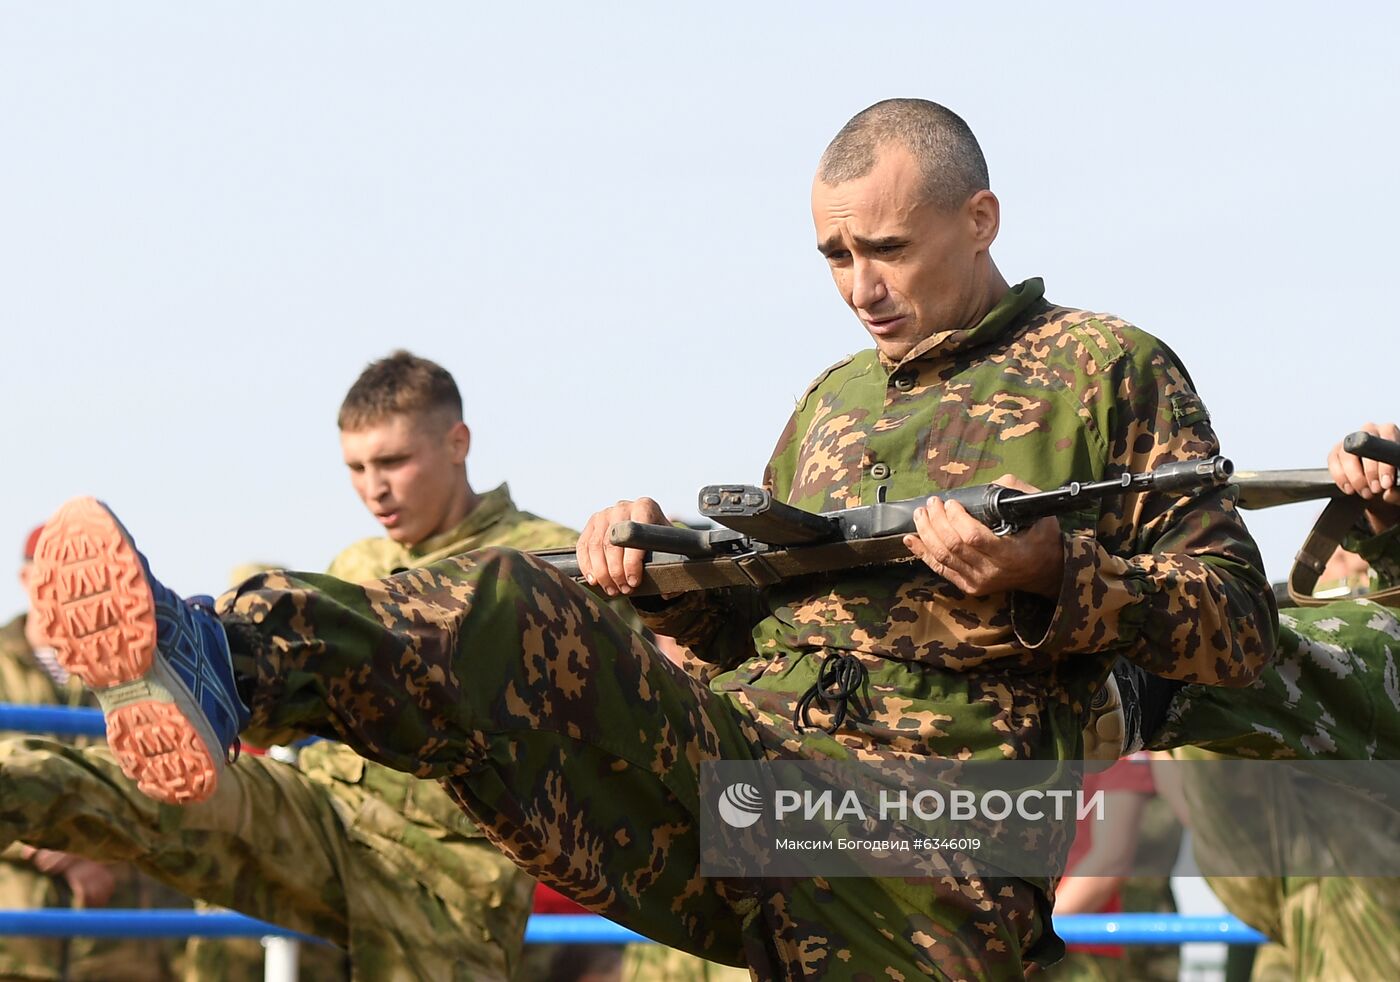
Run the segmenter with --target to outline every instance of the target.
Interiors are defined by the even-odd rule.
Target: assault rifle
[[[632,596],[714,589],[733,586],[766,586],[798,576],[913,560],[901,537],[915,531],[912,514],[933,495],[893,502],[883,501],[884,487],[877,489],[877,504],[823,513],[808,512],[777,501],[763,488],[745,485],[711,485],[700,490],[699,512],[720,526],[706,531],[621,521],[609,529],[610,543],[648,551],[643,580]],[[1177,493],[1228,484],[1238,487],[1240,507],[1255,509],[1303,501],[1342,497],[1326,468],[1235,472],[1229,459],[1217,457],[1168,464],[1153,471],[1096,482],[1073,482],[1055,490],[1026,493],[989,483],[935,494],[944,501],[958,501],[971,515],[999,534],[1011,534],[1040,518],[1077,511],[1090,501],[1137,492]],[[1343,448],[1351,453],[1400,467],[1400,444],[1357,431],[1344,438]],[[535,553],[575,579],[580,576],[574,550],[548,550]]]
[[[611,544],[648,551],[642,583],[631,594],[637,596],[705,590],[736,586],[766,586],[798,576],[913,560],[901,537],[915,531],[913,513],[933,495],[891,502],[884,500],[884,487],[878,488],[876,504],[820,513],[807,512],[774,499],[766,489],[748,485],[710,485],[699,491],[700,514],[721,526],[704,531],[630,522],[615,523],[608,531]],[[1013,533],[1041,518],[1069,513],[1101,499],[1142,492],[1179,493],[1224,485],[1234,472],[1229,459],[1218,457],[1169,463],[1152,471],[1093,482],[1073,482],[1054,490],[1023,492],[992,483],[935,493],[943,502],[955,501],[998,535]],[[572,577],[580,576],[573,550],[553,550],[535,553]]]

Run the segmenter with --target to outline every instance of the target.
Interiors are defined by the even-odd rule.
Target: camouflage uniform
[[[1054,961],[1064,950],[1049,924],[1050,884],[1013,879],[759,881],[703,878],[698,873],[698,770],[702,760],[923,755],[988,759],[1077,756],[1086,703],[1122,652],[1156,672],[1202,682],[1248,683],[1273,648],[1273,597],[1227,488],[1170,500],[1138,495],[1065,518],[1065,583],[1057,602],[1023,595],[968,598],[918,564],[638,605],[646,622],[726,669],[706,687],[671,664],[592,595],[533,557],[494,548],[360,586],[314,575],[268,574],[219,599],[219,609],[257,724],[339,736],[368,757],[422,777],[438,778],[508,856],[574,900],[664,942],[732,965],[747,960],[756,977],[1020,977],[1029,961]],[[1118,319],[1050,306],[1036,279],[1010,291],[977,327],[934,335],[895,365],[867,351],[827,371],[798,405],[766,473],[776,497],[811,510],[871,503],[883,484],[893,499],[989,480],[1008,470],[1044,487],[1216,452],[1207,415],[1178,365],[1161,344]],[[869,675],[850,723],[833,735],[795,731],[791,713],[825,658],[851,652]]]
[[[1198,760],[1224,756],[1260,759],[1395,759],[1400,756],[1400,685],[1395,654],[1400,651],[1400,620],[1391,608],[1361,598],[1280,613],[1280,647],[1275,663],[1248,688],[1224,693],[1190,685],[1177,694],[1153,746],[1174,747],[1178,759]],[[1343,876],[1231,877],[1208,877],[1211,887],[1232,912],[1279,943],[1263,949],[1253,977],[1365,980],[1400,976],[1400,878]],[[1307,816],[1317,805],[1319,789],[1304,786],[1295,773],[1281,768],[1265,788],[1250,788],[1251,805],[1270,817],[1268,822],[1239,822],[1240,802],[1195,767],[1184,770],[1184,788],[1193,817],[1194,846],[1204,868],[1222,868],[1212,856],[1282,855],[1294,830],[1308,828]],[[1369,560],[1381,586],[1400,584],[1400,527],[1369,539],[1350,541],[1347,546]],[[1338,786],[1324,790],[1328,808],[1359,815],[1379,806]],[[1375,849],[1394,849],[1394,840],[1383,823],[1357,821],[1351,834],[1378,834]]]
[[[9,980],[160,980],[173,978],[178,946],[165,941],[71,938],[0,937],[0,979]],[[41,667],[24,634],[25,616],[21,616],[0,628],[0,701],[31,705],[94,706],[79,680],[73,677],[62,684]],[[19,858],[20,847],[16,842],[0,853],[0,910],[71,906],[73,901],[66,882],[35,870],[30,863]],[[115,907],[161,907],[182,905],[185,901],[127,867],[113,867],[118,885],[108,905]]]
[[[1279,642],[1273,665],[1246,688],[1226,692],[1199,685],[1185,685],[1173,698],[1164,723],[1148,740],[1149,749],[1171,749],[1189,745],[1222,755],[1254,759],[1400,760],[1400,678],[1395,651],[1400,640],[1400,620],[1392,609],[1361,597],[1320,607],[1292,608],[1279,614]],[[1400,526],[1352,545],[1369,561],[1382,583],[1400,583],[1400,531]]]
[[[533,894],[534,881],[505,859],[437,785],[364,760],[343,745],[323,741],[303,749],[298,769],[264,758],[245,756],[227,771],[213,800],[188,808],[156,805],[123,778],[107,751],[70,752],[44,741],[25,741],[0,748],[0,839],[35,829],[35,843],[106,858],[128,858],[185,892],[333,942],[349,951],[354,976],[367,979],[505,979],[518,961]],[[541,548],[571,545],[575,532],[515,508],[504,485],[484,495],[461,525],[410,550],[385,539],[366,540],[344,551],[331,567],[344,577],[367,578],[489,544]]]
[[[632,944],[627,946],[621,968],[623,982],[735,982],[750,979],[750,973],[744,970],[704,960],[675,949],[656,944]]]

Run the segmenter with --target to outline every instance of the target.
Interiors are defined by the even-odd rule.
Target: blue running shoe
[[[95,692],[106,716],[108,743],[123,770],[147,796],[172,804],[190,804],[208,799],[215,791],[220,771],[238,752],[238,735],[250,715],[237,694],[228,644],[221,624],[208,606],[187,602],[156,580],[126,530],[105,506],[93,498],[74,498],[63,505],[45,527],[36,547],[30,587],[32,608],[60,663]]]

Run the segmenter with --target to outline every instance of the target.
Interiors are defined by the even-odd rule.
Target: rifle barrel
[[[1328,498],[1340,493],[1326,468],[1251,471],[1237,470],[1229,482],[1239,489],[1239,506],[1248,509],[1260,509],[1298,502]]]

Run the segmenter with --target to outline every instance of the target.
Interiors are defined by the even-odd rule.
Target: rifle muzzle
[[[1233,463],[1227,458],[1218,455],[1209,458],[1169,463],[1152,471],[1152,489],[1160,491],[1182,491],[1212,485],[1226,484],[1234,471]]]

